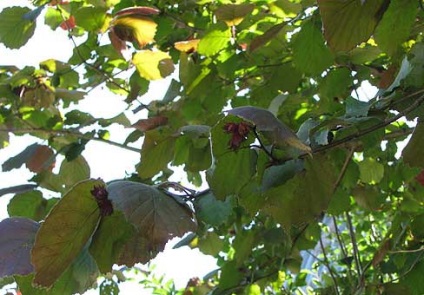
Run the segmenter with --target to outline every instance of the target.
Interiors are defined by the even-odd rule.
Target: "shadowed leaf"
[[[120,260],[129,266],[139,262],[145,263],[163,249],[167,242],[174,237],[181,237],[187,232],[196,230],[197,225],[190,210],[182,206],[171,197],[165,194],[156,188],[140,183],[125,181],[116,181],[108,185],[107,189],[115,209],[122,211],[125,217],[136,229],[136,233],[133,239],[126,244]]]
[[[18,217],[4,219],[0,223],[0,277],[15,275],[26,275],[33,272],[30,255],[34,240],[39,227],[38,223],[30,219]]]
[[[226,111],[230,114],[241,117],[245,120],[252,122],[255,126],[257,131],[259,131],[263,133],[265,137],[266,137],[277,147],[291,146],[303,151],[309,152],[311,151],[310,147],[301,142],[293,131],[287,126],[276,118],[272,113],[265,109],[249,106],[244,107],[239,107]]]
[[[154,21],[147,17],[143,17],[123,16],[125,17],[120,17],[113,20],[112,25],[113,25],[111,31],[113,31],[116,36],[123,41],[136,42],[140,48],[154,41],[154,37],[156,33],[156,29],[157,25]]]
[[[324,35],[330,47],[335,51],[347,51],[353,48],[357,45],[368,40],[373,32],[384,11],[383,4],[384,0],[363,1],[353,0],[318,0],[318,4],[323,23]]]
[[[225,21],[228,26],[235,26],[241,23],[245,16],[249,14],[253,11],[255,5],[251,4],[226,4],[228,5],[223,5],[219,7],[219,8],[215,10],[215,14],[218,20],[220,20]]]

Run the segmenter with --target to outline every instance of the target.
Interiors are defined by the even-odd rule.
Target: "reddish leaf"
[[[30,251],[33,245],[34,239],[39,227],[38,223],[30,219],[18,217],[11,218],[7,218],[0,222],[0,277],[16,275],[26,275],[33,272],[33,268],[30,257]]]
[[[50,171],[52,170],[54,166],[54,161],[53,163],[54,157],[54,152],[47,146],[38,146],[37,148],[32,155],[26,162],[26,167],[31,171],[37,173],[39,173],[46,170]]]
[[[119,52],[122,56],[123,54],[123,50],[124,52],[127,48],[125,41],[121,40],[116,34],[113,30],[110,30],[108,34],[112,45],[118,53]]]
[[[71,15],[70,18],[60,24],[60,28],[62,28],[64,30],[71,30],[76,27],[75,17]]]
[[[146,119],[142,119],[138,121],[134,124],[131,126],[143,132],[148,131],[167,124],[168,122],[168,118],[164,116],[157,116]]]
[[[136,229],[136,234],[126,245],[120,262],[128,265],[132,265],[139,262],[146,262],[164,248],[165,244],[174,237],[182,236],[187,232],[196,230],[197,225],[193,217],[191,210],[181,205],[172,198],[154,187],[140,183],[127,181],[116,181],[108,185],[107,190],[116,210],[122,211],[125,217]]]
[[[215,12],[215,14],[218,20],[221,20],[226,22],[228,26],[235,26],[241,23],[246,15],[250,14],[253,10],[255,6],[252,4],[227,4],[219,7]]]
[[[151,7],[142,6],[138,7],[130,7],[123,9],[119,11],[115,14],[116,17],[129,16],[139,16],[156,15],[160,13],[160,10],[156,9],[158,8]]]
[[[423,169],[420,173],[420,174],[417,175],[415,179],[423,186],[424,186],[424,171]]]

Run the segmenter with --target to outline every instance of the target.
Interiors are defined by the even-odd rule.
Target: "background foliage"
[[[9,7],[0,12],[0,41],[8,48],[20,49],[36,32],[36,19],[42,17],[51,30],[66,30],[75,47],[68,61],[47,60],[34,67],[0,66],[0,148],[6,147],[11,133],[18,135],[29,134],[42,140],[3,163],[3,172],[25,166],[34,174],[26,185],[2,189],[0,194],[15,193],[8,207],[10,217],[0,222],[0,275],[2,285],[15,281],[21,294],[72,294],[90,289],[100,275],[106,278],[100,286],[100,294],[117,294],[122,273],[111,268],[115,264],[130,266],[150,261],[172,237],[188,234],[178,245],[189,245],[217,258],[219,269],[202,279],[192,279],[185,290],[176,290],[172,283],[147,276],[141,283],[161,294],[290,294],[297,293],[330,294],[423,294],[424,178],[423,126],[424,74],[423,11],[422,0],[363,0],[189,1],[82,0],[60,1],[35,0],[26,7]],[[90,168],[81,153],[88,142],[94,140],[109,143],[140,154],[140,162],[128,178],[107,183],[90,178]],[[113,118],[96,117],[77,108],[88,92],[102,85],[120,96],[134,113],[147,108],[149,117],[132,124],[123,114]],[[165,78],[174,72],[178,73],[163,98],[144,105],[138,100],[148,89],[150,81]],[[199,192],[167,181],[175,166],[183,165],[189,181],[197,187],[206,181],[209,189]],[[108,129],[113,123],[135,129],[122,144],[110,141]],[[368,83],[380,89],[375,97],[359,100],[358,91]],[[52,172],[58,155],[65,156],[58,173]],[[397,144],[411,135],[402,152]],[[129,145],[143,137],[141,148]],[[59,193],[61,198],[49,198],[49,191]]]

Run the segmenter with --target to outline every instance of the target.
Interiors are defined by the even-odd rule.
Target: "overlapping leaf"
[[[161,79],[171,74],[174,70],[174,65],[171,58],[167,53],[160,51],[143,50],[138,52],[134,55],[132,60],[140,76],[148,80],[156,80]]]
[[[115,209],[122,211],[127,221],[135,227],[136,231],[135,235],[124,247],[120,261],[128,265],[132,265],[139,262],[146,262],[163,249],[167,241],[175,237],[180,237],[190,231],[195,231],[197,226],[191,211],[177,202],[171,197],[165,194],[156,188],[140,183],[125,181],[116,181],[108,185],[107,189]]]
[[[49,287],[59,278],[66,269],[75,259],[85,246],[97,227],[100,219],[100,212],[96,201],[90,192],[95,186],[101,186],[105,184],[101,181],[95,180],[87,180],[76,185],[67,193],[61,199],[52,210],[45,220],[37,234],[34,246],[32,250],[32,261],[35,271],[34,283],[38,285]]]
[[[323,23],[324,31],[324,35],[330,47],[335,51],[346,51],[350,50],[360,43],[368,40],[373,32],[384,12],[385,8],[385,0],[366,1],[350,0],[318,0],[318,4]]]
[[[250,106],[240,107],[227,111],[230,114],[238,116],[244,119],[253,123],[258,131],[263,133],[270,141],[273,144],[277,147],[291,146],[303,151],[309,152],[311,151],[310,147],[301,142],[293,131],[287,126],[282,122],[275,117],[272,113],[264,109],[259,108]]]
[[[255,5],[251,4],[227,4],[220,6],[216,11],[215,9],[215,14],[218,20],[220,20],[225,21],[228,26],[236,26],[241,23],[245,16],[249,14],[253,11]]]
[[[36,222],[30,219],[18,217],[4,219],[0,223],[0,277],[3,277],[15,275],[26,275],[33,272],[33,267],[31,263],[31,249],[35,240],[35,236],[39,228],[39,224]]]

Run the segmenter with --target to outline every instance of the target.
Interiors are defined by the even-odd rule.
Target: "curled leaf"
[[[112,23],[113,24],[111,29],[112,33],[112,38],[114,38],[113,34],[123,41],[136,42],[140,48],[154,41],[154,37],[156,33],[156,29],[157,25],[154,21],[147,17],[143,17],[123,16],[125,17],[120,17],[114,20]]]
[[[272,113],[265,109],[249,106],[245,106],[226,111],[230,114],[240,117],[245,120],[252,122],[255,127],[257,131],[262,132],[265,137],[273,144],[277,147],[282,148],[286,146],[290,146],[309,153],[311,152],[311,148],[303,143],[290,128],[283,123],[275,117]]]

